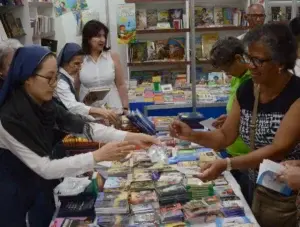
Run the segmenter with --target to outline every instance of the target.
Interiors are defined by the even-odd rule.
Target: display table
[[[179,112],[180,113],[185,112],[192,112],[192,105],[190,104],[169,104],[155,105],[154,103],[148,102],[140,102],[138,103],[130,103],[130,109],[134,110],[138,109],[142,112],[147,116],[177,116]],[[203,103],[197,105],[197,111],[203,114],[206,119],[212,117],[212,118],[216,118],[220,116],[221,115],[226,113],[226,103]]]

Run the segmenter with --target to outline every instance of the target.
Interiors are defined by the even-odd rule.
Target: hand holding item
[[[190,140],[190,138],[192,134],[193,131],[192,130],[189,126],[181,121],[177,120],[176,120],[169,126],[170,134],[171,136],[182,140]]]
[[[212,123],[212,127],[213,126],[218,129],[222,127],[225,122],[227,118],[227,115],[221,115],[221,116],[217,118],[215,122]]]
[[[226,169],[227,167],[227,161],[223,159],[219,159],[217,160],[206,164],[201,167],[201,173],[200,173],[194,177],[196,177],[200,178],[203,181],[209,181],[217,179]]]
[[[120,123],[120,119],[118,115],[112,110],[110,110],[102,108],[98,108],[97,113],[99,115],[104,118],[108,119],[111,123],[115,125],[119,125]]]
[[[135,145],[132,144],[132,143],[125,141],[127,142],[114,142],[108,143],[97,150],[93,152],[94,159],[96,162],[107,161],[118,161],[123,159],[127,157],[126,156],[135,150]]]
[[[148,148],[152,145],[155,144],[159,145],[160,143],[160,141],[156,138],[155,137],[140,133],[131,133],[129,137],[129,138],[125,139],[128,141],[131,143],[132,143],[141,148]]]
[[[288,160],[281,163],[281,164],[285,166],[289,166],[300,167],[300,160]]]
[[[278,176],[278,180],[282,181],[280,182],[285,182],[291,189],[295,190],[299,190],[300,188],[300,167],[296,166],[294,166],[288,165]]]

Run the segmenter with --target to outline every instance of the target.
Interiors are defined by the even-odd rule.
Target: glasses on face
[[[269,58],[265,59],[261,59],[256,57],[253,57],[247,54],[244,54],[243,58],[244,58],[245,63],[250,64],[251,64],[256,67],[262,67],[265,62],[268,62],[273,60]]]
[[[248,17],[252,19],[265,19],[266,15],[264,14],[247,14],[247,18]]]
[[[52,86],[59,80],[60,76],[60,75],[58,72],[55,76],[51,77],[43,76],[45,75],[35,74],[35,75],[45,79],[48,80],[48,84],[51,86]]]

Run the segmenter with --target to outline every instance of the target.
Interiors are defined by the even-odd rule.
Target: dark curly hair
[[[274,62],[277,62],[283,66],[285,70],[294,69],[295,64],[297,57],[297,43],[295,38],[288,25],[281,23],[276,23],[272,22],[274,23],[269,23],[262,26],[257,27],[249,31],[245,36],[243,40],[244,44],[248,46],[252,43],[257,42],[261,42],[268,47],[271,54],[271,57]]]
[[[99,21],[95,20],[89,20],[84,26],[82,32],[82,49],[86,54],[90,54],[91,48],[89,43],[90,39],[99,35],[100,31],[104,30],[106,41],[107,43],[107,39],[109,32],[109,31],[108,27]],[[110,47],[107,47],[107,44],[106,44],[103,50],[106,51],[110,50]]]
[[[300,16],[298,16],[296,17],[290,21],[289,26],[294,36],[299,36],[300,34]]]
[[[236,54],[237,55],[238,54],[242,56],[245,52],[245,50],[243,44],[238,38],[234,37],[226,37],[218,40],[213,46],[210,52],[210,61],[212,65],[216,68],[218,68],[225,65],[230,65],[234,62]]]

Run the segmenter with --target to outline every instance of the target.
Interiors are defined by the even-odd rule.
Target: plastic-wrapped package
[[[87,177],[83,178],[79,178],[69,177],[67,178],[65,178],[62,183],[59,184],[54,190],[55,194],[57,194],[61,196],[70,196],[77,195],[83,192],[84,192],[87,187],[91,182]]]
[[[168,158],[167,151],[167,147],[156,145],[152,145],[148,150],[148,155],[150,158],[152,163],[163,163],[168,164]]]

